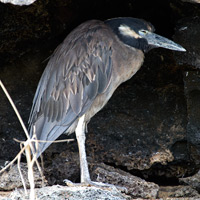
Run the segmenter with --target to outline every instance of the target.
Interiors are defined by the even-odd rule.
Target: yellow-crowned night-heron
[[[57,48],[50,59],[44,72],[40,80],[34,99],[29,121],[30,125],[30,136],[32,136],[34,128],[38,140],[54,141],[63,133],[72,133],[75,131],[79,149],[81,174],[81,184],[92,184],[89,173],[85,149],[85,127],[87,123],[97,112],[103,108],[119,85],[133,76],[138,71],[142,64],[144,59],[144,52],[157,47],[161,47],[178,51],[185,51],[185,49],[172,41],[153,33],[154,27],[149,23],[141,19],[129,18],[116,18],[105,21],[92,20],[86,22],[75,28]],[[39,143],[39,147],[37,151],[38,156],[51,144],[50,143]]]

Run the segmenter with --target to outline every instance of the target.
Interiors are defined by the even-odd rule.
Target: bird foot
[[[67,179],[64,180],[64,181],[68,186],[73,187],[92,187],[92,186],[103,189],[114,190],[118,189],[119,190],[122,192],[126,192],[125,193],[127,192],[127,188],[119,186],[117,186],[110,184],[106,183],[98,182],[89,181],[80,183],[74,183]]]

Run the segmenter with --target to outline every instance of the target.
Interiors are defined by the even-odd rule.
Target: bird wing
[[[76,28],[73,32],[71,32],[60,46],[58,46],[51,58],[40,80],[33,102],[33,104],[29,120],[30,128],[30,134],[32,137],[33,131],[33,125],[35,128],[36,135],[39,140],[53,141],[69,128],[77,118],[83,115],[90,107],[98,95],[104,93],[110,84],[112,69],[112,37],[110,37],[111,31],[103,22],[94,20],[85,23]],[[51,143],[40,143],[39,148],[39,154],[43,152]]]

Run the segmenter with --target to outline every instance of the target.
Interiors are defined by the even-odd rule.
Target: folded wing
[[[29,120],[30,128],[30,136],[33,136],[33,126],[35,126],[37,140],[53,141],[56,139],[71,126],[76,119],[84,114],[91,106],[97,96],[105,92],[110,83],[112,70],[112,39],[110,36],[110,30],[103,22],[97,21],[90,21],[81,25],[71,32],[60,46],[56,49],[49,62],[40,80],[33,102],[33,104]],[[39,143],[39,149],[38,156],[51,144],[49,143]]]

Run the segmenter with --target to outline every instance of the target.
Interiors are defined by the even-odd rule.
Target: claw
[[[122,192],[127,193],[127,191],[128,191],[126,187],[117,186],[110,184],[106,183],[98,182],[89,181],[80,183],[74,183],[67,179],[64,180],[64,182],[68,185],[66,186],[75,187],[93,187],[91,186],[103,189],[112,190],[118,190]]]

